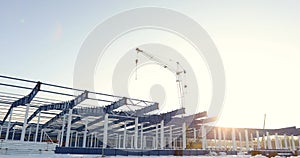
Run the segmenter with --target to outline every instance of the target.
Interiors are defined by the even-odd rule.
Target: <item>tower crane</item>
[[[165,68],[172,72],[176,77],[176,81],[178,94],[179,103],[181,108],[184,108],[184,88],[188,88],[186,87],[188,86],[183,84],[183,79],[186,74],[186,70],[182,67],[178,61],[176,63],[176,67],[173,67],[169,65],[157,57],[156,57],[149,53],[144,51],[144,50],[137,48],[136,49],[137,57],[135,61],[136,63],[136,70],[137,72],[138,58],[138,54],[140,54],[147,58],[148,59]]]

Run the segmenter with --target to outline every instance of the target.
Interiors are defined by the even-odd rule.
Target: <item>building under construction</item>
[[[31,153],[49,152],[79,154],[131,155],[199,155],[208,154],[213,151],[222,151],[232,155],[238,152],[248,152],[252,150],[260,150],[264,149],[273,150],[280,150],[297,151],[300,145],[300,139],[296,136],[300,135],[300,130],[294,127],[273,130],[257,129],[241,129],[213,127],[207,124],[216,121],[215,117],[211,118],[207,117],[207,112],[202,112],[190,115],[185,114],[184,108],[174,110],[164,113],[159,113],[159,104],[155,102],[95,92],[35,81],[6,76],[0,76],[0,123],[1,154],[13,153],[22,150],[27,150]]]

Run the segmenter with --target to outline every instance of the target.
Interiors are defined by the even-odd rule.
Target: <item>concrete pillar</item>
[[[88,129],[87,125],[88,127],[87,123],[88,125],[88,121],[86,118],[85,123],[85,129],[83,139],[83,143],[82,147],[85,148],[86,147],[87,135],[87,127]]]
[[[160,141],[161,147],[160,145],[161,149],[164,149],[165,146],[164,141],[164,120],[161,121],[160,135]]]
[[[222,142],[221,128],[218,128],[218,149],[221,150],[222,146],[221,140]]]
[[[172,127],[170,124],[169,129],[170,127],[169,136],[169,148],[172,149],[173,147],[172,143],[173,139],[173,136]]]
[[[182,143],[182,149],[186,149],[186,125],[185,121],[182,125],[182,140],[183,138]]]
[[[260,150],[261,148],[260,141],[259,137],[260,139],[259,132],[260,131],[256,131],[257,141],[257,149]]]
[[[207,143],[206,140],[206,130],[204,125],[201,126],[202,140],[202,149],[205,150],[206,150]]]
[[[75,142],[74,146],[77,147],[78,136],[78,132],[76,130],[75,134],[76,132],[75,137]]]
[[[6,133],[5,137],[5,141],[9,140],[8,139],[10,126],[11,125],[11,121],[13,112],[13,107],[10,112],[9,120]]]
[[[271,138],[270,140],[269,132],[266,132],[267,138],[268,149],[272,149]]]
[[[249,131],[245,130],[245,135],[246,149],[247,153],[249,150],[249,141],[248,132]]]
[[[237,151],[236,139],[235,128],[232,128],[232,136],[233,150],[236,151]]]
[[[243,148],[242,143],[242,139],[241,132],[239,132],[239,140],[240,144],[239,142],[240,147],[240,151],[242,151]]]
[[[278,135],[279,134],[275,133],[275,149],[280,149],[279,144]]]
[[[106,114],[105,114],[104,118],[105,116],[104,121],[104,125],[103,140],[103,148],[107,148],[108,133],[108,116],[110,115]]]
[[[61,134],[62,132],[61,137],[60,146],[62,146],[64,139],[64,135],[65,123],[66,117],[64,114],[62,125]]]
[[[33,141],[37,142],[38,134],[40,121],[41,112],[39,112],[38,117],[36,129],[35,136],[35,140]]]
[[[123,136],[124,134],[123,141],[123,148],[126,149],[127,139],[126,140],[127,136],[127,129],[126,128],[127,124],[128,123],[124,122],[124,131]]]
[[[69,147],[70,137],[71,124],[72,118],[72,110],[74,109],[69,109],[68,121],[67,128],[66,138],[66,142],[65,146],[68,147]]]
[[[294,138],[294,137],[295,136],[291,135],[292,146],[292,150],[295,151],[296,151],[295,143]]]
[[[288,146],[286,134],[284,134],[284,149],[288,149]]]
[[[159,140],[158,136],[159,138],[158,134],[159,128],[158,127],[158,123],[156,126],[156,130],[155,133],[156,131],[155,135],[156,139],[155,144],[155,149],[158,149],[159,142],[158,138]]]
[[[138,147],[138,117],[136,117],[135,120],[135,126],[134,139],[135,137],[134,142],[134,148],[137,149]]]

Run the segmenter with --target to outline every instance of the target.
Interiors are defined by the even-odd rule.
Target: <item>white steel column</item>
[[[241,132],[239,132],[239,139],[240,151],[242,151],[242,139]]]
[[[295,151],[296,149],[295,144],[294,137],[295,136],[291,135],[292,146],[292,150]]]
[[[68,121],[67,130],[66,137],[66,141],[65,146],[68,147],[69,147],[70,135],[71,124],[72,118],[72,110],[74,109],[69,109]]]
[[[267,148],[266,138],[264,137],[266,137],[263,133],[263,140],[262,138],[264,145],[264,149],[268,149]]]
[[[31,134],[32,127],[30,127],[29,130],[28,138],[27,140],[29,143]]]
[[[135,120],[135,126],[134,139],[134,148],[137,149],[138,147],[138,117],[136,117]]]
[[[164,142],[164,120],[161,121],[160,135],[160,141],[161,147],[160,145],[161,149],[164,149],[164,145],[165,147]]]
[[[72,147],[73,135],[72,131],[70,134],[70,137],[69,146]]]
[[[3,126],[0,126],[0,138],[1,140]]]
[[[143,148],[143,123],[141,123],[141,129],[140,140],[140,144],[142,150]]]
[[[24,141],[25,137],[26,130],[27,126],[27,119],[29,110],[30,104],[26,104],[26,108],[25,113],[24,120],[22,128],[21,137],[20,141]]]
[[[118,148],[121,148],[121,143],[122,135],[119,135],[118,138]]]
[[[152,149],[155,149],[155,139],[156,139],[153,135],[152,140]]]
[[[194,136],[193,141],[196,142],[196,128],[193,128],[193,138]]]
[[[217,135],[215,127],[214,130],[214,148],[217,149]]]
[[[110,115],[106,114],[105,113],[104,124],[103,141],[103,148],[106,148],[107,147],[108,133],[108,116]]]
[[[275,135],[275,149],[280,149],[279,144],[278,138],[278,134],[276,132]]]
[[[256,131],[257,141],[257,149],[261,149],[260,141],[259,132],[260,131]]]
[[[226,132],[227,131],[223,130],[223,146],[224,144],[223,148],[226,150],[227,149],[226,136]]]
[[[133,150],[134,140],[134,135],[131,135],[131,147]]]
[[[249,150],[249,143],[248,132],[249,131],[245,130],[245,135],[246,149],[247,153]]]
[[[158,138],[159,140],[158,136],[159,138],[158,134],[159,128],[158,127],[158,123],[156,126],[156,129],[155,133],[156,131],[155,135],[155,139],[156,137],[155,142],[155,149],[158,149],[159,142]]]
[[[86,118],[85,123],[85,129],[83,139],[83,143],[82,147],[85,148],[86,147],[87,135],[87,127],[88,129],[87,125],[88,127],[87,123],[88,125],[88,121]]]
[[[123,148],[126,148],[127,141],[126,137],[127,139],[127,132],[126,134],[127,130],[126,132],[127,128],[126,130],[127,123],[125,122],[124,122],[124,131],[123,144]]]
[[[43,138],[44,129],[41,130],[40,138],[40,142],[42,142]]]
[[[253,135],[252,132],[251,134],[250,132],[250,146],[251,150],[254,150]]]
[[[182,149],[186,149],[186,123],[184,122],[182,126]]]
[[[41,112],[39,112],[37,123],[35,135],[35,140],[33,141],[37,142],[38,134],[40,121]]]
[[[9,120],[6,133],[5,140],[6,142],[8,139],[10,126],[11,124],[11,122],[13,111],[13,107],[10,112]]]
[[[90,138],[90,147],[93,147],[93,137],[94,133],[91,133]]]
[[[237,150],[236,139],[235,128],[232,128],[232,141],[233,145],[232,143],[233,147],[233,150],[236,151]]]
[[[74,146],[77,147],[78,136],[78,132],[76,130],[75,138],[75,142]]]
[[[13,129],[12,141],[13,140],[14,140],[15,133],[15,129]]]
[[[173,147],[172,143],[173,139],[173,136],[172,127],[170,124],[169,128],[170,126],[169,137],[169,148],[172,149]]]
[[[222,138],[221,133],[221,128],[218,128],[218,148],[220,151],[221,147],[221,136]]]
[[[60,146],[62,146],[64,139],[64,134],[65,124],[66,116],[64,115],[62,124],[62,128],[61,132],[62,134],[61,135]]]
[[[284,149],[288,149],[288,146],[286,134],[284,134]]]
[[[266,132],[267,138],[268,149],[272,149],[271,138],[270,140],[269,132]]]
[[[202,149],[205,150],[207,145],[206,142],[206,130],[204,125],[201,126],[201,132],[202,130],[201,134],[202,132]]]

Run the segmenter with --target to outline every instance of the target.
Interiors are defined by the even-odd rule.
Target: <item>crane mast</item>
[[[179,103],[181,108],[184,108],[184,88],[188,87],[187,86],[183,84],[183,77],[186,73],[185,69],[181,66],[179,62],[176,62],[176,68],[170,66],[166,63],[157,57],[154,56],[145,51],[138,48],[136,48],[137,55],[140,54],[141,54],[145,57],[159,65],[163,67],[164,68],[168,69],[170,71],[175,75],[176,79],[177,88]],[[138,63],[138,58],[137,56],[136,63],[136,68]],[[137,69],[136,70],[137,72]]]

